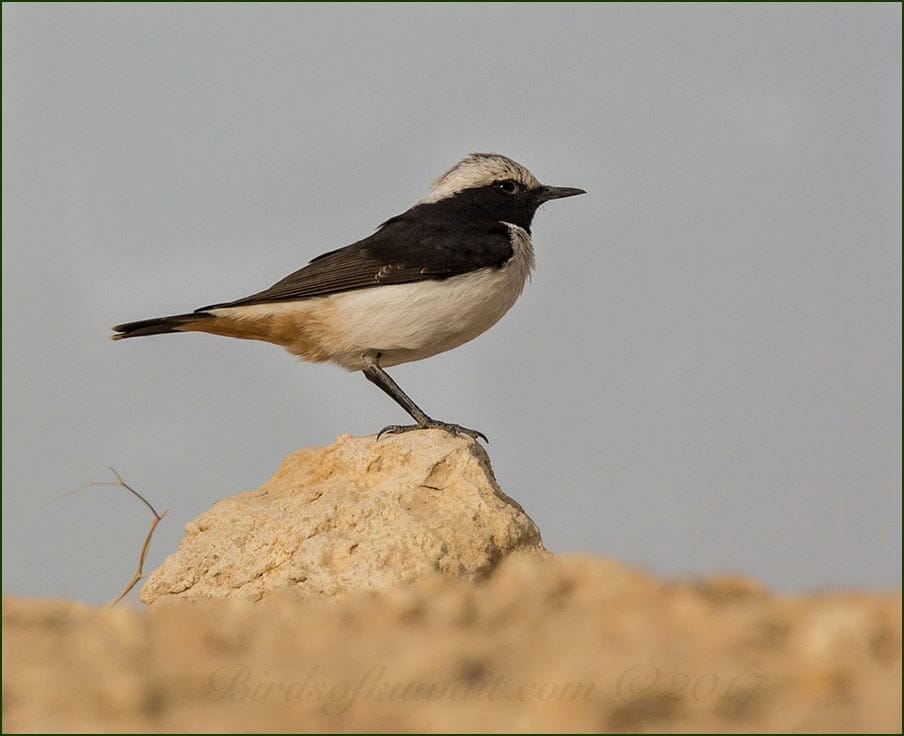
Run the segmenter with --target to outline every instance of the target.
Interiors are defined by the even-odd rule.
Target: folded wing
[[[304,267],[279,281],[264,291],[230,302],[202,307],[198,312],[218,308],[297,300],[388,284],[398,284],[429,280],[441,280],[484,268],[500,267],[513,256],[513,251],[508,227],[490,218],[475,216],[463,226],[460,219],[454,226],[441,206],[421,204],[384,223],[372,236],[351,245],[321,255]]]

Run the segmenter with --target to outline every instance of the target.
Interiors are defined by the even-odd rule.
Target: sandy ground
[[[494,573],[478,584],[436,574],[380,592],[359,592],[331,601],[274,595],[262,600],[161,601],[149,610],[92,608],[65,601],[6,599],[3,605],[3,731],[441,731],[901,731],[901,593],[836,592],[802,597],[775,597],[748,579],[667,582],[602,558],[550,558],[519,552],[504,560]]]

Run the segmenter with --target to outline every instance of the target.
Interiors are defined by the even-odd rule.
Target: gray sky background
[[[901,573],[901,5],[634,6],[604,5],[3,5],[3,592],[106,602],[130,576],[150,517],[134,499],[108,487],[57,497],[92,480],[108,480],[108,463],[170,515],[158,530],[147,569],[175,549],[185,523],[222,497],[259,486],[289,452],[406,419],[396,406],[362,377],[331,366],[303,365],[274,346],[192,334],[113,343],[108,328],[118,322],[182,311],[259,291],[324,251],[352,242],[423,196],[431,180],[469,151],[499,151],[527,165],[543,182],[587,188],[588,196],[544,206],[533,227],[538,269],[519,303],[501,323],[466,347],[391,372],[430,414],[484,430],[500,483],[536,520],[550,549],[604,554],[672,576],[741,571],[784,591],[898,584]]]

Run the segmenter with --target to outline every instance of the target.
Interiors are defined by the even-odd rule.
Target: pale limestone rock
[[[186,526],[186,535],[178,549],[150,577],[141,591],[141,600],[148,604],[166,598],[242,598],[258,600],[276,591],[290,591],[303,597],[332,598],[353,590],[380,590],[436,572],[474,582],[487,576],[504,556],[516,550],[529,549],[545,555],[538,528],[517,503],[507,497],[497,485],[486,453],[474,440],[431,429],[382,438],[341,436],[331,447],[301,450],[288,456],[274,477],[257,490],[224,499]]]

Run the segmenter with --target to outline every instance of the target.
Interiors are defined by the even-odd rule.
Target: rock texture
[[[749,580],[664,581],[604,559],[554,557],[544,552],[536,525],[497,487],[484,451],[470,440],[432,431],[382,439],[342,437],[333,447],[295,452],[261,489],[224,500],[187,526],[187,537],[141,590],[149,609],[91,608],[69,602],[6,599],[3,606],[3,731],[337,732],[622,731],[901,731],[901,593],[844,592],[779,599]]]
[[[186,526],[186,535],[179,548],[149,578],[141,592],[141,600],[149,604],[164,598],[246,598],[257,600],[286,588],[303,597],[330,598],[358,589],[384,589],[437,570],[450,577],[476,581],[486,576],[506,554],[525,548],[544,553],[538,528],[516,503],[507,497],[497,485],[486,453],[475,441],[434,430],[381,438],[341,436],[331,447],[301,450],[287,457],[274,477],[257,490],[224,499]]]
[[[273,594],[257,604],[247,600],[171,600],[144,611],[90,608],[66,602],[15,600],[4,601],[3,668],[3,731],[326,731],[464,732],[479,731],[834,731],[901,732],[901,595],[848,592],[781,598],[744,579],[666,582],[604,559],[546,558],[517,552],[477,585],[436,573],[381,593],[356,592],[328,602]]]

